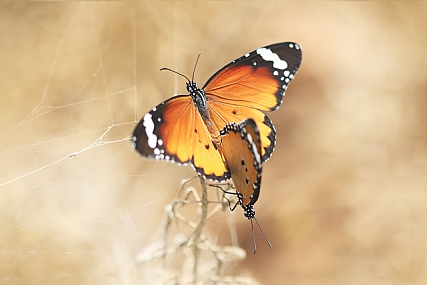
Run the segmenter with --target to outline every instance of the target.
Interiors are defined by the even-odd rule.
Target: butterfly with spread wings
[[[150,159],[170,161],[182,164],[191,163],[198,174],[208,179],[216,181],[224,181],[230,178],[230,173],[222,152],[222,141],[220,132],[228,122],[238,122],[251,117],[256,123],[259,129],[261,146],[261,158],[263,162],[269,159],[275,147],[276,133],[271,121],[263,112],[276,110],[281,104],[284,95],[289,83],[294,77],[301,63],[302,55],[300,46],[292,42],[283,42],[260,48],[233,61],[216,72],[200,89],[193,80],[188,79],[187,86],[188,95],[177,95],[163,102],[144,115],[136,127],[132,137],[132,143],[135,149],[143,156]]]

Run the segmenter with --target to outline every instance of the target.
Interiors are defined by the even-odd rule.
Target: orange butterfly
[[[224,191],[227,193],[237,195],[238,201],[231,210],[235,209],[237,205],[241,205],[244,211],[244,215],[251,220],[252,232],[254,240],[254,255],[256,252],[256,244],[252,219],[255,219],[258,226],[265,239],[270,247],[272,246],[263,232],[255,217],[255,212],[252,207],[258,199],[260,192],[262,167],[260,134],[257,125],[253,119],[248,119],[238,123],[227,123],[224,128],[220,133],[222,137],[223,152],[235,189],[235,193]]]
[[[248,119],[238,123],[227,123],[220,133],[223,141],[223,153],[229,169],[236,193],[239,199],[238,203],[243,207],[245,216],[250,219],[254,217],[255,213],[253,210],[253,206],[259,197],[261,181],[262,164],[261,155],[261,147],[260,134],[257,125],[253,119]]]
[[[132,137],[132,143],[135,149],[143,156],[150,159],[163,160],[185,164],[190,162],[198,174],[208,179],[216,181],[224,181],[230,178],[230,172],[224,159],[222,149],[222,140],[219,133],[228,122],[236,122],[251,118],[255,121],[260,133],[261,150],[260,154],[262,162],[268,160],[274,150],[276,134],[273,124],[263,112],[276,110],[280,105],[289,83],[294,77],[300,65],[302,56],[301,49],[298,44],[290,42],[283,42],[260,48],[233,61],[215,73],[202,88],[198,87],[194,81],[188,79],[187,86],[188,95],[177,95],[163,102],[144,115],[136,127]]]

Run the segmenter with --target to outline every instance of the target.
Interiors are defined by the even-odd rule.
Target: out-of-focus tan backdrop
[[[185,81],[170,73],[157,71],[162,67],[169,67],[187,75],[191,74],[197,54],[202,51],[195,78],[200,85],[226,63],[261,46],[282,41],[295,41],[303,47],[303,61],[295,80],[291,83],[280,109],[269,114],[277,129],[277,146],[272,157],[264,166],[261,196],[255,207],[258,219],[273,246],[270,250],[256,230],[258,253],[252,256],[252,239],[249,223],[240,209],[236,209],[235,220],[240,246],[248,252],[247,258],[226,274],[250,276],[264,284],[425,284],[427,280],[427,89],[427,4],[418,2],[309,2],[242,2],[8,3],[1,6],[0,182],[0,284],[157,284],[145,276],[135,259],[139,251],[149,244],[162,222],[164,206],[174,200],[180,180],[194,175],[192,167],[180,167],[171,163],[147,161],[137,155],[126,138],[142,115],[152,107],[176,93],[185,93]],[[227,243],[220,230],[213,235]]]

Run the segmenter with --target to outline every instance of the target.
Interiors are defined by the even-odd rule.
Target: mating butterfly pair
[[[220,182],[232,178],[240,204],[245,211],[245,216],[251,219],[255,216],[252,207],[259,195],[262,163],[270,158],[276,142],[276,132],[271,121],[263,112],[276,110],[280,106],[289,83],[294,77],[301,63],[302,53],[299,45],[291,42],[283,42],[260,48],[233,61],[215,73],[200,89],[194,81],[187,78],[188,95],[177,95],[165,101],[143,116],[132,136],[133,146],[140,154],[149,159],[162,160],[185,164],[190,162],[198,174],[208,179]]]

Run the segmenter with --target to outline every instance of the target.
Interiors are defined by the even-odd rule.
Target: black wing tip
[[[286,61],[288,65],[283,75],[277,75],[282,73],[279,72],[274,79],[278,80],[279,85],[277,90],[275,94],[276,100],[276,105],[270,108],[269,111],[274,111],[278,109],[282,103],[286,91],[290,83],[294,78],[300,67],[302,60],[302,50],[300,45],[294,42],[282,42],[263,47],[263,48],[272,50],[274,52],[279,55],[279,57]]]
[[[301,64],[302,60],[302,47],[298,43],[292,42],[283,42],[281,43],[273,44],[269,46],[265,47],[270,49],[281,48],[285,47],[289,50],[290,50],[294,51],[290,54],[287,54],[287,60],[291,62],[292,64],[292,68],[290,71],[294,74],[297,72]]]

